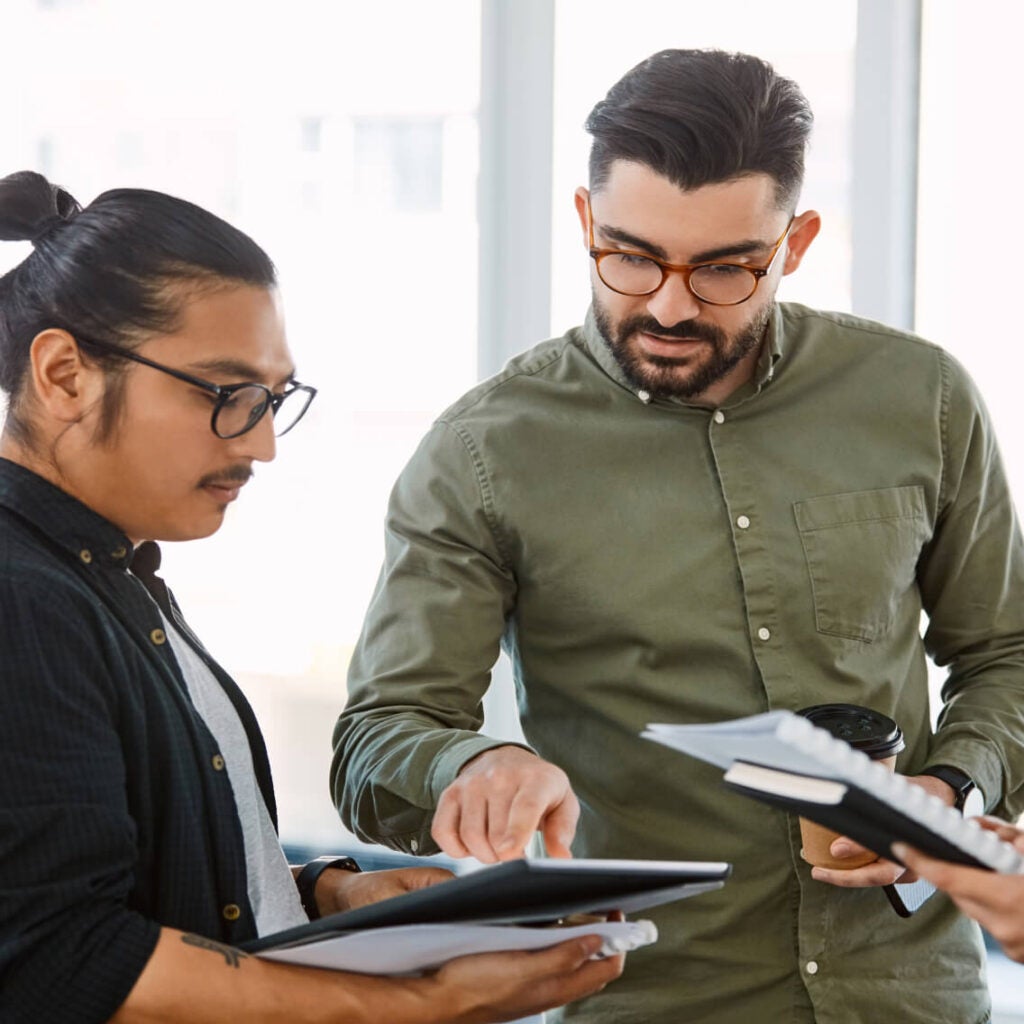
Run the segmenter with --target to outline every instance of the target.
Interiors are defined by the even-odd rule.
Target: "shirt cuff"
[[[966,773],[983,795],[986,814],[992,812],[1001,802],[1003,797],[1004,775],[1001,761],[986,741],[969,739],[962,736],[943,741],[940,734],[930,750],[927,764],[948,764]]]

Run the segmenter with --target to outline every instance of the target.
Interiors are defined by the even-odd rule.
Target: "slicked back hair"
[[[0,389],[10,397],[4,431],[27,444],[33,439],[21,410],[33,339],[41,332],[55,327],[76,336],[130,349],[152,336],[175,330],[186,302],[200,292],[241,285],[270,288],[276,283],[276,270],[266,253],[246,234],[199,206],[163,193],[140,189],[119,189],[105,192],[83,209],[69,193],[32,171],[21,171],[0,179],[0,239],[32,241],[34,249],[21,263],[0,278]],[[89,357],[104,367],[107,383],[96,440],[102,442],[110,436],[121,408],[123,363],[115,356],[89,352]]]
[[[793,210],[803,181],[805,153],[814,118],[806,98],[795,83],[777,74],[770,64],[754,56],[717,50],[670,49],[656,53],[631,69],[592,110],[584,126],[593,138],[589,165],[590,191],[599,193],[617,159],[643,164],[685,191],[761,173],[774,179],[779,208]]]

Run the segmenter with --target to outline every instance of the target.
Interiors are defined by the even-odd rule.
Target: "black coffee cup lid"
[[[834,736],[844,740],[876,761],[904,750],[905,745],[901,729],[893,719],[872,709],[852,704],[835,703],[818,705],[802,709],[796,713],[809,719],[814,725],[825,729]]]

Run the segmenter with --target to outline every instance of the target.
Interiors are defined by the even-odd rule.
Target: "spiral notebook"
[[[932,856],[952,862],[1009,874],[1024,874],[1024,855],[935,797],[804,718],[787,710],[707,725],[650,724],[642,736],[725,769],[725,785],[749,797],[789,810],[852,838],[884,858],[898,861],[890,849],[893,842],[904,842]]]

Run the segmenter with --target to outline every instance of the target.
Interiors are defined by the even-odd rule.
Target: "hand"
[[[878,856],[875,860],[859,868],[847,870],[814,867],[811,872],[813,879],[842,887],[862,887],[883,886],[899,882],[905,884],[918,880],[914,871],[898,863]],[[955,794],[951,786],[941,780],[931,776],[907,776],[907,781],[920,786],[943,800],[947,805],[952,806],[955,801]],[[838,859],[853,858],[868,852],[866,848],[846,836],[835,839],[830,848],[831,855]]]
[[[436,1002],[452,1010],[445,1018],[455,1024],[483,1024],[487,1022],[512,1020],[562,1005],[598,991],[621,974],[625,962],[622,955],[596,960],[589,959],[601,949],[601,939],[595,935],[563,942],[546,950],[473,955],[452,960],[433,975],[440,988]]]
[[[1024,876],[1016,875],[1009,876],[949,863],[929,857],[903,844],[894,845],[894,851],[923,878],[949,894],[962,911],[979,922],[999,943],[1011,959],[1024,963]],[[978,818],[979,823],[1024,853],[1024,831],[992,818]]]
[[[336,868],[327,868],[316,881],[315,896],[321,915],[341,912],[450,880],[455,876],[451,871],[441,868],[406,868],[369,872],[354,872]]]
[[[1015,846],[1020,852],[1024,853],[1024,829],[1014,826],[996,817],[985,815],[972,819],[984,829],[996,833],[1001,840]]]
[[[455,781],[442,793],[432,826],[432,836],[442,850],[452,857],[472,856],[486,864],[521,857],[533,833],[541,829],[548,855],[555,857],[572,857],[570,848],[579,815],[579,804],[562,770],[520,747],[504,746],[487,750],[465,764]]]

